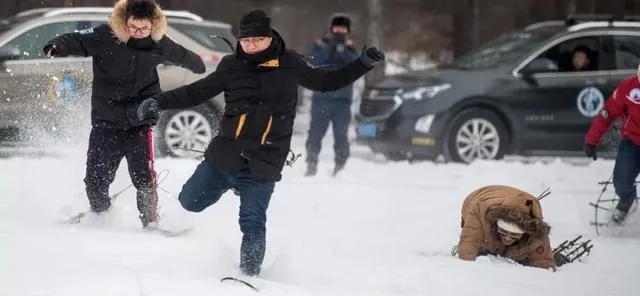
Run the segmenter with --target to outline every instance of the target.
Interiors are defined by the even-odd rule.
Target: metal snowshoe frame
[[[590,252],[593,247],[591,240],[581,241],[582,235],[580,235],[570,241],[566,240],[564,241],[555,248],[553,249],[553,253],[556,264],[559,267],[565,264],[572,263],[576,261],[580,261],[583,256],[588,256]]]
[[[603,227],[608,227],[612,221],[604,221],[608,218],[606,213],[614,209],[620,198],[614,193],[613,197],[610,198],[605,195],[605,192],[607,192],[608,186],[613,183],[612,179],[613,175],[610,176],[608,180],[604,181],[598,182],[599,185],[602,185],[602,189],[595,203],[591,202],[588,204],[594,208],[594,220],[589,223],[594,226],[598,237],[600,234],[600,229]],[[638,196],[628,214],[634,213],[637,208],[638,203],[640,199]],[[637,187],[640,181],[635,181],[633,185]]]

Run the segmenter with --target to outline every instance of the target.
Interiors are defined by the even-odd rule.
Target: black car
[[[640,23],[627,17],[621,19],[573,16],[563,21],[550,21],[531,25],[521,30],[505,34],[448,64],[431,69],[390,76],[364,93],[356,119],[357,123],[357,142],[368,145],[375,152],[379,152],[391,159],[434,159],[441,155],[448,161],[469,163],[476,159],[499,159],[506,155],[576,156],[581,154],[585,135],[593,119],[620,81],[636,72],[640,63]],[[608,141],[604,141],[610,153],[614,148],[611,143],[615,143],[616,132],[610,132]]]

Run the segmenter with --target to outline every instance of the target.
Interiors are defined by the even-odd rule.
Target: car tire
[[[509,146],[508,132],[506,126],[500,117],[493,111],[481,108],[471,108],[463,110],[453,117],[443,144],[443,148],[445,160],[449,161],[465,163],[470,163],[477,159],[498,160],[503,158]]]
[[[172,110],[164,113],[156,126],[156,155],[161,156],[168,156],[180,158],[201,158],[208,145],[211,140],[217,133],[221,118],[221,113],[219,109],[215,107],[211,107],[205,104],[202,104],[194,108],[179,110]]]

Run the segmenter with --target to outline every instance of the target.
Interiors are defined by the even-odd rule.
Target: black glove
[[[159,103],[153,98],[148,98],[141,102],[137,109],[137,117],[140,122],[149,120],[154,121],[158,119],[160,110]]]
[[[570,261],[564,254],[560,253],[556,253],[555,255],[554,253],[554,260],[557,267],[561,267],[561,266],[571,262]]]
[[[59,49],[57,45],[53,44],[47,44],[43,49],[44,52],[47,57],[52,57],[57,55],[58,53],[59,55]]]
[[[586,144],[584,146],[584,152],[587,157],[593,158],[593,160],[597,160],[597,156],[596,145]]]
[[[382,51],[375,47],[364,47],[361,53],[360,58],[361,61],[366,67],[370,69],[374,67],[374,65],[381,61],[385,60],[385,55]]]

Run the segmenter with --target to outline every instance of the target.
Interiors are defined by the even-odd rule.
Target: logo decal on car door
[[[586,87],[578,94],[577,99],[577,107],[579,112],[583,115],[589,117],[593,117],[597,115],[599,111],[603,108],[604,104],[604,97],[601,91],[594,87]]]

